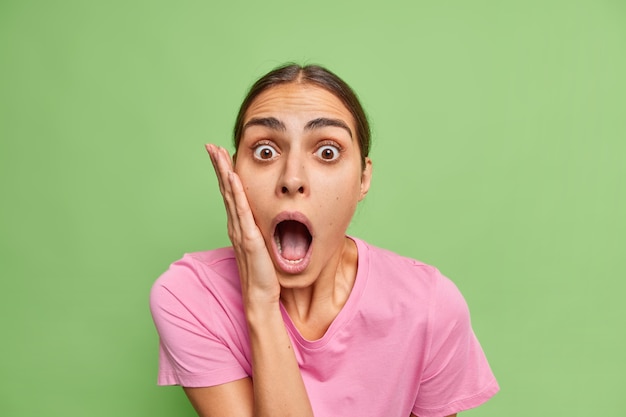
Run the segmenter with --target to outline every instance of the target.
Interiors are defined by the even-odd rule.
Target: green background
[[[470,305],[474,327],[503,389],[494,399],[466,416],[584,416],[623,415],[626,408],[626,309],[623,302],[626,274],[626,3],[618,0],[554,1],[426,1],[346,2],[327,0],[303,3],[284,1],[53,1],[1,0],[0,5],[0,276],[0,416],[193,416],[180,388],[156,386],[157,338],[148,309],[148,292],[153,281],[182,253],[228,245],[222,204],[203,144],[209,142],[229,146],[236,110],[248,86],[259,76],[284,61],[325,64],[349,82],[360,95],[373,123],[373,187],[356,216],[349,232],[372,243],[436,265],[457,283]]]

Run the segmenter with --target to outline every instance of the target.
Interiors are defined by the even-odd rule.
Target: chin
[[[318,274],[311,273],[311,271],[306,271],[302,273],[298,274],[287,274],[277,269],[277,278],[282,289],[299,289],[311,287],[314,284],[318,277]]]

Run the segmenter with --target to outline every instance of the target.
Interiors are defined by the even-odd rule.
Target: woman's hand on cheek
[[[280,288],[274,267],[261,232],[256,224],[242,184],[238,175],[234,172],[231,157],[226,149],[210,144],[205,146],[210,156],[218,180],[220,191],[223,197],[228,221],[228,234],[235,251],[242,287],[245,306],[268,304],[277,304],[280,296]]]

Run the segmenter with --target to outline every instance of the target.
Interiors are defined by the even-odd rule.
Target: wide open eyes
[[[320,159],[325,162],[333,162],[339,158],[341,150],[337,145],[331,144],[325,144],[318,147],[314,154]],[[272,145],[263,143],[257,145],[253,150],[254,158],[260,161],[269,161],[277,158],[280,154]]]
[[[324,145],[317,148],[316,155],[321,159],[328,162],[331,162],[337,159],[340,155],[340,151],[338,147],[334,145]]]
[[[278,152],[271,145],[265,144],[261,144],[254,148],[254,157],[259,160],[269,160],[273,159],[278,156]]]

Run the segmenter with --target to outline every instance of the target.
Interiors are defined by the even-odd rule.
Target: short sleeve
[[[448,279],[439,274],[431,302],[429,330],[431,342],[428,349],[426,365],[413,412],[420,417],[442,417],[475,407],[485,402],[498,391],[499,387],[480,345],[472,330],[469,311],[465,300],[455,285]]]
[[[187,256],[175,263],[153,285],[150,296],[150,308],[159,337],[159,362],[158,385],[180,385],[188,387],[200,387],[217,385],[246,377],[245,360],[233,347],[232,335],[222,330],[224,322],[229,320],[225,313],[219,309],[219,301],[192,259]]]

